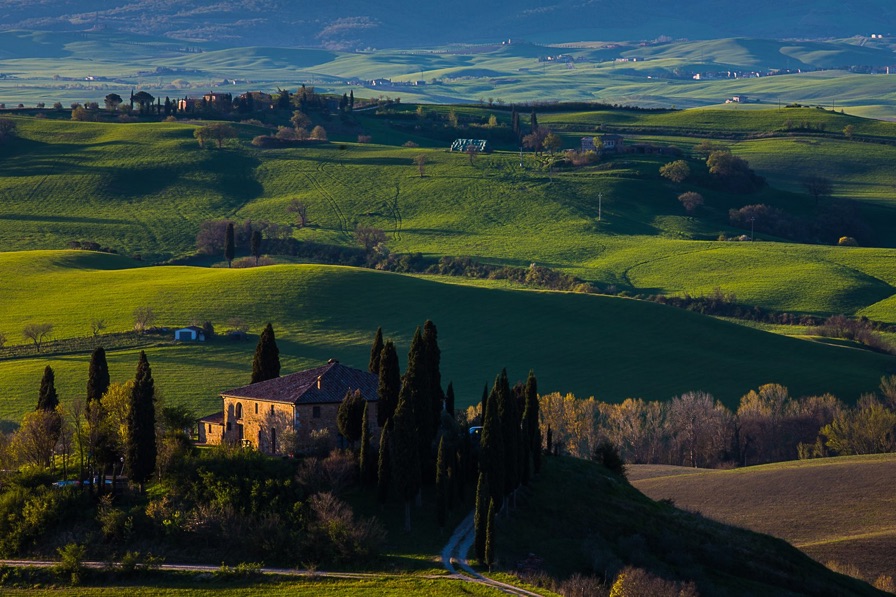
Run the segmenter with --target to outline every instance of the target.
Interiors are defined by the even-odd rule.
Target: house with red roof
[[[223,410],[199,420],[199,443],[209,445],[224,443],[242,444],[272,455],[285,454],[293,448],[306,449],[314,446],[314,438],[329,435],[334,443],[339,436],[336,420],[339,407],[348,392],[359,391],[364,399],[374,407],[378,404],[378,376],[367,371],[351,368],[331,359],[326,365],[261,382],[222,392]],[[368,416],[373,437],[378,435],[376,409],[372,408]]]

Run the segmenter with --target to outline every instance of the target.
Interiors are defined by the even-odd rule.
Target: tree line
[[[797,459],[896,451],[896,375],[882,378],[878,393],[863,396],[851,407],[830,394],[793,398],[784,385],[768,384],[744,394],[735,410],[730,409],[706,392],[688,392],[664,402],[630,398],[617,405],[555,393],[540,396],[540,424],[545,436],[544,449],[553,453],[567,454],[582,458],[593,458],[602,444],[611,443],[625,462],[635,464],[665,464],[698,467],[744,466]],[[478,411],[470,410],[469,416],[479,416]]]

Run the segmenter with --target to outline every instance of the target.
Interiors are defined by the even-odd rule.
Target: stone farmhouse
[[[325,431],[336,441],[340,441],[337,424],[337,411],[346,394],[359,390],[365,400],[375,406],[378,402],[378,375],[346,366],[331,358],[327,365],[222,392],[223,410],[199,420],[199,443],[209,445],[225,443],[238,443],[271,455],[285,454],[287,443],[301,450],[311,448],[314,444],[312,434]],[[376,408],[369,411],[370,432],[373,437],[378,437]]]

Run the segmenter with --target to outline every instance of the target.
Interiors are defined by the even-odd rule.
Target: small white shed
[[[195,342],[205,342],[205,335],[203,329],[197,326],[188,326],[188,327],[177,329],[174,333],[174,338],[176,341]]]

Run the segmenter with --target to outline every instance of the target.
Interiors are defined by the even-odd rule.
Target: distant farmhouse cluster
[[[600,154],[623,153],[653,154],[662,155],[679,155],[681,150],[673,146],[663,146],[650,143],[626,143],[624,137],[620,135],[608,133],[595,137],[582,137],[580,140],[580,153],[595,152]]]

